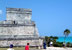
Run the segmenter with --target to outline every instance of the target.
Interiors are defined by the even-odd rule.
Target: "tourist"
[[[66,45],[64,41],[63,43],[63,47],[67,46]]]
[[[12,45],[11,43],[10,48],[6,49],[9,50],[14,50],[13,47],[13,43]]]
[[[26,47],[25,45],[25,50],[29,50],[29,43],[27,43]]]
[[[53,42],[51,40],[50,45],[50,47],[53,46]]]
[[[43,48],[46,49],[46,42],[43,43]]]

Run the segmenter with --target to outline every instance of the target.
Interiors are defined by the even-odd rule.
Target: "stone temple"
[[[43,43],[43,38],[40,38],[39,35],[35,22],[31,20],[32,12],[32,10],[31,9],[17,8],[6,8],[6,20],[2,21],[0,21],[0,47],[5,47],[11,45],[9,44],[13,44],[15,46],[24,46],[28,43],[30,43],[30,46],[41,46]]]

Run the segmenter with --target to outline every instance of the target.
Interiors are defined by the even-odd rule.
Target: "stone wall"
[[[15,46],[24,46],[28,43],[30,43],[30,46],[42,46],[42,43],[39,43],[42,41],[36,40],[0,40],[0,47],[9,46],[11,44],[13,44]]]
[[[22,21],[24,22],[25,21],[31,21],[32,10],[30,9],[18,8],[7,8],[7,12],[6,10],[7,16],[7,20],[17,21],[21,22],[19,21],[23,22]]]
[[[0,35],[34,35],[35,28],[33,27],[35,26],[17,26],[15,27],[0,27]]]

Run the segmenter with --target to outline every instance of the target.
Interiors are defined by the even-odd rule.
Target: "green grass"
[[[14,47],[14,50],[25,50],[25,48],[23,47]],[[9,48],[0,48],[0,50],[7,50]],[[35,48],[34,48],[30,48],[30,50],[39,50]]]
[[[15,47],[14,50],[24,50],[26,48],[22,47]],[[9,48],[0,48],[0,50],[7,50]]]

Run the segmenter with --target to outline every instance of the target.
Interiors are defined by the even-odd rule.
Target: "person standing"
[[[14,50],[13,47],[13,43],[12,45],[11,43],[10,48],[6,49],[9,50]]]
[[[64,41],[63,43],[63,47],[67,46],[66,45]]]
[[[25,50],[29,50],[29,43],[27,43],[26,47],[25,45]]]
[[[43,43],[43,48],[46,49],[46,42]]]
[[[50,45],[51,48],[53,46],[53,42],[51,40]]]

